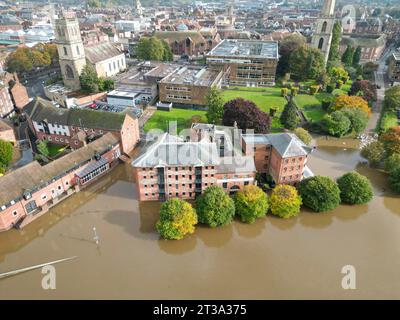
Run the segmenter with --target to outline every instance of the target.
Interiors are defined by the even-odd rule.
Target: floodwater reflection
[[[40,272],[27,273],[0,281],[0,298],[51,298],[171,299],[194,298],[200,299],[327,298],[400,298],[400,283],[392,280],[400,278],[399,263],[400,197],[389,192],[386,174],[363,165],[355,140],[325,140],[321,138],[316,141],[317,146],[308,165],[315,174],[327,175],[335,179],[348,171],[355,170],[369,178],[374,187],[375,197],[368,205],[356,206],[342,205],[328,213],[315,213],[304,208],[297,217],[282,219],[269,214],[250,225],[236,220],[229,226],[214,229],[198,224],[195,233],[177,241],[161,240],[155,229],[161,202],[138,202],[130,164],[121,164],[95,184],[66,200],[23,230],[11,230],[0,234],[0,270],[12,270],[24,266],[75,255],[79,257],[74,263],[57,266],[57,290],[48,292],[41,289]],[[347,264],[356,265],[359,287],[351,292],[341,290],[341,267]],[[93,240],[93,226],[97,231],[101,241],[97,247]]]

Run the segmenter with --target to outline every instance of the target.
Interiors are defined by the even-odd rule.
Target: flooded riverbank
[[[305,210],[297,217],[288,220],[267,216],[250,226],[236,221],[231,225],[221,229],[197,228],[195,234],[180,241],[162,241],[153,228],[158,216],[159,203],[139,203],[136,199],[135,184],[128,164],[121,164],[99,182],[55,207],[47,214],[22,230],[13,230],[0,234],[0,272],[76,255],[77,259],[57,265],[57,289],[45,291],[41,287],[42,273],[37,270],[0,280],[0,299],[49,298],[173,299],[252,298],[256,299],[281,298],[390,298],[400,299],[400,197],[389,192],[386,174],[361,165],[356,140],[325,140],[321,137],[308,165],[315,174],[328,175],[335,178],[350,170],[356,170],[370,179],[374,187],[375,196],[371,204],[359,206],[342,206],[329,213],[316,214]],[[341,268],[348,264],[354,265],[357,272],[357,290],[343,290],[341,286]],[[95,225],[100,239],[99,247],[94,243],[92,229]]]

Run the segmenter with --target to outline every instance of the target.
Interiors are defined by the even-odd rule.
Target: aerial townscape
[[[355,299],[400,298],[399,268],[398,233],[400,226],[400,4],[395,0],[285,0],[150,1],[146,0],[0,0],[0,299],[51,298],[105,299]],[[34,269],[57,262],[57,290],[43,290]],[[348,266],[358,272],[357,285],[350,280],[342,282]]]

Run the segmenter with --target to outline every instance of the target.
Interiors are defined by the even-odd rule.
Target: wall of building
[[[4,86],[5,87],[0,87],[0,116],[3,117],[13,112],[14,108],[14,106],[10,95],[8,89],[8,87]]]
[[[32,201],[35,201],[38,209],[35,214],[47,212],[51,207],[63,200],[74,192],[81,190],[77,180],[76,174],[84,169],[96,160],[93,160],[66,174],[47,185],[32,193],[30,198],[26,200],[21,195],[21,199],[15,202],[15,204],[1,211],[0,212],[0,231],[10,230],[20,219],[30,216],[30,215],[25,206]],[[117,145],[101,156],[109,161],[111,169],[118,159],[116,156],[120,151],[119,145]]]
[[[125,70],[126,66],[125,56],[126,55],[123,54],[119,55],[103,61],[101,61],[95,64],[94,67],[97,73],[98,77],[105,77],[103,78],[111,77]]]

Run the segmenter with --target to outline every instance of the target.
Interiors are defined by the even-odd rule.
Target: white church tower
[[[324,0],[324,4],[319,18],[317,21],[317,26],[312,38],[311,45],[312,47],[317,48],[324,54],[325,59],[325,63],[327,62],[331,45],[333,27],[335,22],[335,18],[334,14],[335,10],[335,0]]]
[[[59,57],[59,59],[64,85],[73,90],[80,90],[80,84],[79,77],[86,63],[84,47],[82,42],[78,20],[75,16],[71,16],[63,15],[63,17],[55,20],[55,25],[56,41]]]

